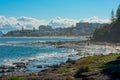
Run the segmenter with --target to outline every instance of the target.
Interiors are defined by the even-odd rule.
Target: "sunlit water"
[[[0,38],[0,75],[7,75],[12,73],[29,72],[38,72],[45,69],[49,68],[54,65],[58,65],[62,63],[64,63],[69,59],[77,60],[78,59],[84,56],[98,55],[102,54],[105,55],[111,53],[120,53],[120,47],[107,46],[103,45],[78,45],[82,47],[80,47],[79,55],[75,55],[79,53],[73,49],[63,48],[57,48],[53,45],[47,44],[29,45],[25,45],[30,43],[45,42],[56,42],[73,41],[81,41],[86,40],[88,39],[72,38]],[[25,65],[25,66],[21,64],[17,66],[20,66],[21,67],[16,67],[16,64],[20,64],[18,63],[24,63]]]
[[[37,72],[44,69],[48,68],[48,66],[54,65],[62,63],[65,63],[68,59],[69,58],[74,59],[78,59],[81,57],[76,55],[77,53],[77,51],[73,50],[74,49],[60,48],[56,48],[53,46],[45,44],[47,45],[39,45],[35,46],[31,45],[27,46],[29,45],[19,45],[22,43],[26,43],[39,42],[56,41],[81,41],[85,39],[81,39],[75,38],[76,39],[70,38],[0,38],[0,67],[3,66],[15,66],[15,63],[22,62],[20,63],[25,63],[26,65],[26,67],[24,68],[20,68],[13,71],[16,72],[24,72],[22,71],[29,72]],[[1,67],[0,72],[3,73],[2,69],[4,68],[2,68]],[[10,45],[11,43],[13,44],[13,43],[17,45]],[[38,67],[38,66],[42,66],[43,67]],[[4,73],[6,73],[5,71]]]

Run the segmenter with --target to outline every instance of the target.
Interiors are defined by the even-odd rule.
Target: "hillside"
[[[117,15],[115,19],[114,17],[111,18],[112,22],[111,24],[107,25],[103,26],[105,27],[97,28],[93,34],[93,40],[95,41],[108,42],[116,43],[120,43],[120,7],[119,5],[116,15]]]
[[[108,42],[119,43],[120,41],[120,36],[119,38],[120,34],[120,22],[116,21],[118,22],[111,23],[110,25],[107,25],[101,28],[96,29],[93,35],[93,39],[96,41],[101,41]]]

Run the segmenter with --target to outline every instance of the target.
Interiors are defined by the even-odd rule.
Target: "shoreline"
[[[72,49],[75,50],[73,48],[71,48],[70,47],[69,48],[64,46],[65,47],[59,46],[60,44],[64,44],[64,43],[71,43],[72,42],[72,44],[78,42],[78,41],[67,41],[67,42],[66,41],[65,42],[60,42],[58,41],[58,42],[35,42],[35,43],[30,44],[30,45],[36,46],[37,45],[38,46],[38,45],[42,45],[42,44],[49,44],[49,45],[54,45],[55,46],[55,48],[67,48],[67,49]],[[22,63],[24,63],[24,62],[21,62],[19,63],[19,62],[15,62],[13,64],[18,64],[20,66],[24,67],[24,64],[22,65]],[[71,57],[77,55],[77,54],[71,54],[67,56],[71,56]],[[12,66],[3,66],[3,68],[5,67],[5,68],[8,67],[8,68],[11,67],[12,68]],[[10,74],[4,75],[3,76],[11,75],[12,73],[11,71]],[[19,75],[19,72],[15,72],[15,74],[18,74]],[[52,67],[52,65],[47,68],[51,68]],[[31,72],[26,72],[26,73],[31,73]],[[29,44],[26,44],[26,45],[29,45]],[[56,45],[57,45],[57,46]],[[75,51],[76,52],[76,51]],[[61,63],[60,63],[61,64]],[[19,64],[20,64],[20,65]],[[54,65],[53,65],[54,66]],[[13,68],[14,68],[14,67]],[[3,71],[4,72],[4,71]],[[14,73],[14,72],[13,72]],[[21,73],[20,74],[21,74]]]
[[[35,36],[29,36],[31,37],[27,36],[16,36],[18,37],[14,36],[16,37],[10,36],[0,36],[0,38],[87,38],[91,35],[87,35],[83,36],[37,36],[39,37]]]
[[[82,48],[81,46],[90,46],[95,44],[96,45],[111,46],[115,45],[113,44],[114,45],[110,44],[112,45],[108,44],[95,43],[91,43],[90,41],[70,41],[66,42],[42,42],[32,43],[38,45],[43,44],[47,44],[54,45],[58,48],[68,48],[76,50],[78,53],[80,53],[80,52]],[[15,75],[22,76],[26,76],[30,77],[30,74],[34,75],[35,79],[37,77],[40,77],[41,75],[42,79],[43,80],[44,80],[45,76],[42,74],[46,74],[50,77],[51,76],[46,73],[50,73],[55,71],[53,70],[59,69],[61,66],[62,68],[67,67],[64,65],[69,65],[70,62],[70,64],[78,61],[81,59],[79,59],[75,61],[73,60],[69,60],[64,64],[58,65],[60,66],[55,66],[55,65],[51,68],[47,69],[37,73],[33,72],[32,74],[32,72],[28,73],[24,73],[21,75],[17,74]],[[1,79],[6,77],[7,76],[2,76],[2,78]],[[76,54],[79,55],[80,55],[80,54]],[[51,75],[53,75],[52,73]]]

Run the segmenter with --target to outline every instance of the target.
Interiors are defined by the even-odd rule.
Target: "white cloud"
[[[26,29],[32,29],[34,26],[37,30],[40,25],[44,25],[48,24],[48,22],[44,20],[39,20],[34,18],[22,16],[22,17],[15,18],[15,17],[6,18],[5,16],[0,16],[0,31],[5,32],[12,30],[21,29],[23,27]]]
[[[29,29],[30,28],[34,27],[38,29],[39,26],[42,25],[47,25],[49,23],[47,21],[43,20],[39,20],[34,18],[22,16],[22,17],[17,18],[17,19],[19,23],[19,25],[24,26],[24,27]]]
[[[56,17],[56,18],[51,20],[49,23],[49,25],[53,26],[54,28],[63,27],[71,27],[71,26],[76,24],[76,23],[80,21],[75,19],[70,19],[66,18]]]
[[[7,32],[11,30],[21,29],[23,27],[26,29],[32,29],[34,26],[37,30],[39,26],[42,25],[50,25],[54,28],[63,27],[71,27],[71,26],[76,24],[77,22],[81,22],[96,23],[110,23],[110,20],[108,19],[101,19],[97,17],[94,16],[94,17],[82,19],[81,20],[73,19],[65,18],[57,17],[53,19],[49,20],[51,21],[43,20],[39,20],[31,17],[27,17],[23,16],[17,18],[15,17],[11,17],[7,18],[4,16],[0,16],[0,31],[5,32]]]
[[[57,17],[53,19],[49,22],[49,25],[53,26],[54,28],[63,27],[72,27],[70,26],[74,25],[79,22],[84,23],[84,22],[91,23],[110,23],[111,22],[110,19],[102,19],[95,16],[94,17],[82,19],[81,20],[73,19],[65,18]]]
[[[82,22],[94,23],[110,23],[111,22],[110,19],[102,19],[95,16],[94,16],[90,18],[86,18],[79,21]]]

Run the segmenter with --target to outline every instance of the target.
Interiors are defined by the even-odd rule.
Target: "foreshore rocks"
[[[44,65],[46,66],[38,65],[33,66],[39,69],[42,68],[46,68],[46,69],[41,71],[40,73],[39,71],[37,76],[32,75],[34,76],[27,76],[27,79],[30,80],[45,80],[43,79],[50,80],[58,80],[56,79],[60,80],[60,79],[57,78],[61,78],[61,80],[79,80],[83,80],[82,78],[84,77],[82,76],[85,76],[84,80],[92,80],[96,80],[96,79],[98,76],[102,77],[102,76],[106,77],[106,75],[101,73],[101,69],[99,72],[99,70],[94,72],[89,72],[78,74],[75,75],[77,76],[82,79],[75,79],[73,79],[77,77],[74,76],[76,71],[77,71],[77,67],[78,68],[82,65],[78,64],[82,61],[80,59],[76,61],[69,58],[68,59],[66,62],[67,63],[63,63],[59,65]],[[83,50],[85,48],[85,50],[87,50],[91,48],[91,47],[96,48],[96,47],[97,46],[93,47],[95,45],[91,44],[88,45],[88,42],[64,42],[60,43],[55,42],[47,43],[49,42],[45,43],[44,41],[44,45],[45,44],[55,45],[56,48],[68,48],[73,49],[78,51],[78,53],[76,55],[82,56],[84,54],[80,53],[82,49]],[[12,64],[15,66],[15,69],[25,69],[27,65],[27,63],[21,62],[16,62]],[[88,51],[86,52],[82,52],[89,56],[90,51]],[[83,59],[83,63],[89,62],[89,59],[85,61]],[[0,67],[0,69],[6,69],[6,68],[6,67]],[[35,45],[39,45],[43,43],[39,43],[37,44],[37,42]],[[86,48],[83,46],[88,46],[90,47]],[[11,70],[14,70],[14,66],[13,69],[10,68]],[[2,74],[5,71],[1,71]],[[93,77],[95,77],[95,79],[94,78],[90,78]],[[99,62],[102,61],[101,59]],[[96,63],[95,61],[94,65]],[[100,79],[103,80],[103,79],[104,78]],[[101,54],[97,55],[98,56]],[[8,67],[7,68],[7,69],[9,69]],[[71,54],[70,56],[72,56]],[[92,62],[91,64],[93,64]],[[82,77],[80,77],[81,75]],[[63,79],[64,78],[66,79]]]
[[[18,68],[26,68],[26,66],[27,64],[23,62],[16,62],[12,64],[14,65]]]
[[[39,68],[43,68],[43,66],[41,65],[37,65],[33,67]]]
[[[1,65],[0,68],[0,73],[12,72],[19,71],[26,68],[27,64],[26,66],[26,63],[20,62],[14,62],[16,63],[12,63],[14,64],[10,66],[11,65]]]
[[[14,66],[9,66],[3,65],[1,66],[0,67],[0,73],[9,72],[11,72],[15,71],[16,67]]]
[[[76,60],[73,60],[69,58],[68,59],[66,62],[67,63],[75,64],[76,62]]]

